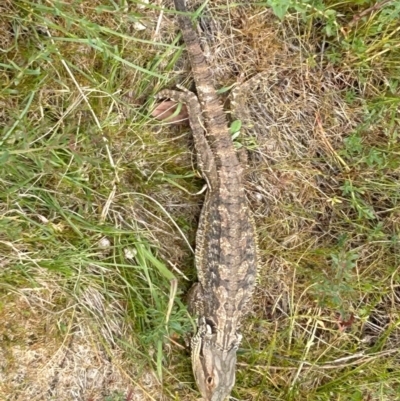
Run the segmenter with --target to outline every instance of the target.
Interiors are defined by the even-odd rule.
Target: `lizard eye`
[[[213,383],[213,379],[212,376],[208,376],[206,380],[207,382],[207,384],[211,385]]]

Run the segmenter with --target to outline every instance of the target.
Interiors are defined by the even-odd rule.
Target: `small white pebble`
[[[256,193],[255,196],[258,201],[262,201],[263,199],[263,195],[259,193]]]
[[[146,26],[137,21],[135,21],[133,25],[134,29],[138,31],[141,31],[146,29]]]
[[[45,217],[41,215],[38,215],[39,220],[43,223],[45,224],[49,223],[49,220]]]
[[[129,260],[133,259],[136,255],[137,254],[137,250],[133,248],[125,248],[124,251],[125,258]]]
[[[105,237],[104,237],[99,240],[98,245],[99,247],[104,249],[109,248],[111,244],[109,239]]]

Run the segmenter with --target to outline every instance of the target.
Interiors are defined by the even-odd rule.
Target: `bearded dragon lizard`
[[[197,96],[189,91],[183,92],[164,90],[157,95],[158,98],[168,98],[185,103],[187,107],[197,155],[197,162],[208,188],[201,214],[196,237],[195,262],[199,283],[195,286],[198,300],[195,306],[197,318],[197,331],[191,340],[191,355],[194,377],[204,401],[223,401],[228,397],[235,383],[236,352],[241,341],[240,326],[255,287],[258,260],[256,235],[251,213],[248,206],[243,183],[243,169],[235,149],[228,127],[228,121],[213,84],[212,74],[203,54],[198,36],[187,13],[184,0],[174,0],[180,29],[186,46],[197,91]]]

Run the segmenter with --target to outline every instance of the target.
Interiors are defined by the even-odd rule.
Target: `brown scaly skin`
[[[196,288],[202,302],[197,302],[198,329],[192,340],[192,365],[195,379],[203,398],[207,401],[223,401],[228,397],[235,383],[236,352],[241,340],[239,332],[241,322],[254,290],[257,270],[257,247],[255,230],[247,203],[243,183],[243,169],[238,158],[229,132],[227,119],[212,83],[212,76],[200,46],[199,39],[188,15],[178,14],[178,21],[186,45],[197,90],[198,98],[192,93],[164,90],[157,95],[161,98],[167,98],[186,103],[189,113],[189,121],[193,134],[199,167],[208,185],[208,189],[201,215],[197,233],[195,261],[199,282]],[[187,11],[183,0],[174,0],[176,11]]]

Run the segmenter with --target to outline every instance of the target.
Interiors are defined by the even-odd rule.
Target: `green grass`
[[[184,339],[194,326],[184,304],[184,294],[196,278],[192,248],[203,195],[195,195],[204,185],[196,170],[189,129],[172,129],[152,119],[153,95],[166,86],[174,86],[186,67],[179,61],[184,54],[170,12],[160,18],[160,7],[131,2],[49,2],[17,0],[0,5],[1,80],[0,99],[0,318],[0,378],[0,399],[71,399],[70,388],[74,388],[82,399],[127,400],[134,396],[143,399],[195,400],[197,396]],[[395,1],[374,7],[372,2],[283,2],[282,22],[271,14],[269,1],[248,6],[222,3],[212,11],[223,22],[222,39],[211,48],[223,50],[211,62],[221,66],[215,75],[221,88],[237,82],[236,67],[248,77],[286,63],[285,52],[291,46],[299,49],[300,58],[315,77],[321,71],[342,100],[341,109],[321,104],[321,113],[332,108],[337,112],[322,123],[333,150],[328,151],[317,130],[306,139],[305,149],[316,147],[320,151],[266,165],[262,137],[237,139],[252,144],[248,191],[255,215],[263,264],[252,313],[246,321],[233,397],[251,400],[399,400],[399,235],[399,127],[400,31],[398,27],[399,7]],[[348,129],[338,135],[329,135],[332,126],[348,119]],[[94,372],[102,372],[96,383]]]

